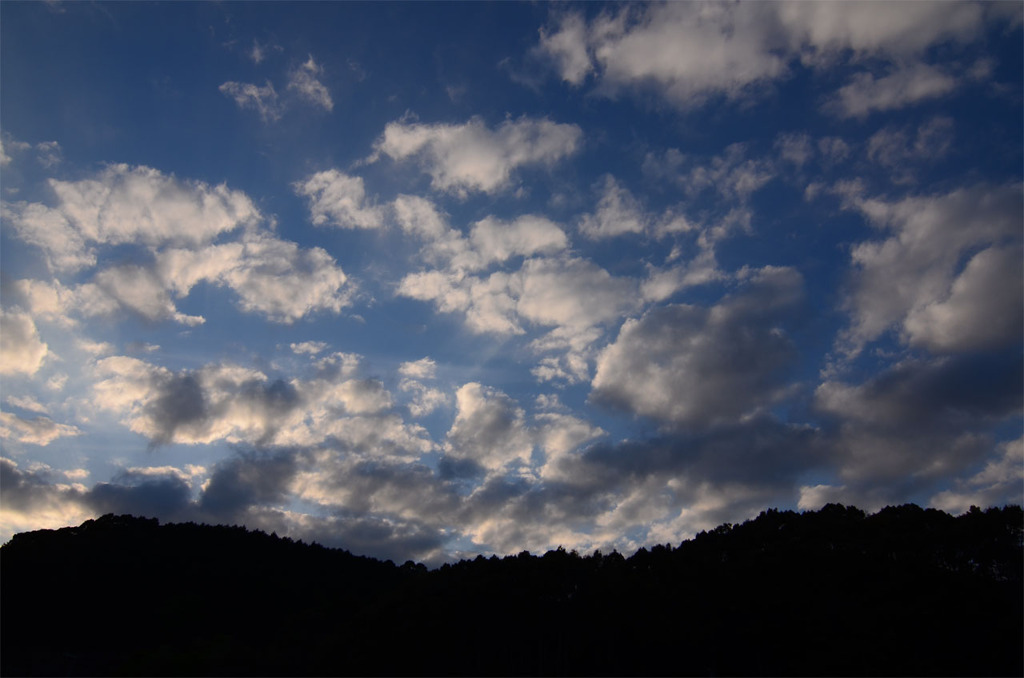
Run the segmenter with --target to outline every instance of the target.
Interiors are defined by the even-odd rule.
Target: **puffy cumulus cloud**
[[[537,442],[544,453],[545,461],[539,472],[542,479],[549,480],[571,481],[573,478],[571,456],[587,444],[606,435],[604,430],[584,420],[564,412],[539,412],[534,417]]]
[[[540,44],[533,49],[535,54],[546,55],[551,58],[557,71],[564,80],[574,86],[580,85],[593,70],[593,64],[587,48],[587,26],[581,14],[569,12],[559,17],[556,29],[540,28]]]
[[[47,344],[42,341],[32,317],[28,314],[17,310],[0,309],[0,375],[23,375],[32,376],[39,370],[49,352]]]
[[[296,455],[288,449],[268,453],[242,452],[218,464],[213,470],[199,501],[199,509],[223,522],[235,522],[244,521],[247,510],[255,505],[263,509],[282,504],[288,495],[292,480],[297,471]]]
[[[95,265],[97,260],[95,248],[88,245],[86,237],[70,223],[66,215],[59,210],[37,203],[0,203],[0,217],[14,228],[20,239],[29,244],[38,247],[43,253],[50,271],[75,271]]]
[[[45,416],[38,416],[31,419],[26,419],[7,412],[0,412],[0,438],[12,440],[22,443],[44,446],[60,438],[80,435],[82,432],[76,426],[57,423]]]
[[[436,362],[427,356],[419,360],[403,363],[399,366],[398,373],[403,377],[399,383],[399,390],[411,394],[413,400],[406,405],[414,417],[424,416],[443,406],[448,405],[448,397],[442,390],[427,386],[421,381],[434,379],[436,375]]]
[[[514,315],[515,301],[512,295],[512,286],[517,282],[511,274],[496,272],[484,278],[437,270],[407,274],[401,282],[398,291],[399,295],[423,301],[432,301],[441,313],[464,313],[466,326],[472,331],[479,333],[521,334],[525,332]]]
[[[580,145],[582,131],[577,125],[556,123],[549,120],[522,117],[516,120],[506,120],[493,130],[488,128],[481,118],[473,118],[462,124],[425,124],[400,121],[388,123],[382,136],[375,144],[375,159],[382,153],[397,161],[416,158],[430,175],[435,189],[466,197],[471,190],[492,194],[508,187],[515,171],[522,167],[534,165],[549,166],[574,153]]]
[[[847,58],[856,65],[870,62],[868,58],[895,63],[915,63],[933,46],[942,42],[964,45],[978,38],[988,21],[1003,21],[1001,10],[965,3],[891,3],[882,8],[860,3],[825,3],[811,8],[800,2],[752,3],[672,3],[625,6],[614,12],[604,11],[588,22],[578,12],[559,13],[552,28],[541,31],[540,41],[532,53],[547,57],[564,81],[578,86],[593,72],[599,92],[612,96],[621,91],[653,90],[681,109],[691,109],[716,96],[741,100],[790,75],[797,61],[817,69]],[[856,75],[847,98],[869,108],[890,107],[929,95],[940,89],[936,76],[924,84],[911,79],[912,72],[881,83]],[[901,94],[896,87],[902,77],[906,86]],[[862,96],[853,96],[858,87]]]
[[[579,225],[580,232],[590,239],[610,238],[629,233],[643,234],[648,230],[650,218],[643,210],[638,200],[626,189],[620,186],[613,176],[605,174],[600,198],[595,213],[583,215]]]
[[[209,444],[217,441],[264,446],[313,446],[332,441],[353,453],[372,456],[418,456],[434,448],[424,428],[404,423],[392,410],[393,402],[391,395],[378,380],[353,378],[353,370],[330,362],[334,355],[323,359],[319,375],[306,379],[273,379],[257,370],[229,364],[209,364],[196,370],[176,372],[131,357],[113,356],[96,362],[97,381],[93,391],[96,406],[120,414],[128,428],[155,443]]]
[[[252,109],[259,113],[264,122],[272,122],[281,118],[282,110],[278,95],[272,84],[268,80],[263,87],[254,84],[229,81],[220,85],[219,91],[233,99],[238,106],[243,109]]]
[[[380,207],[369,204],[361,177],[347,175],[335,169],[331,169],[316,173],[293,185],[296,193],[309,199],[312,223],[317,226],[327,224],[343,228],[377,228],[383,226],[384,212]]]
[[[529,464],[534,446],[533,438],[526,425],[525,414],[515,401],[501,391],[474,383],[468,383],[456,390],[456,417],[448,433],[444,448],[445,454],[457,462],[467,462],[489,471],[500,470],[510,466]]]
[[[1024,437],[998,445],[996,453],[981,470],[968,478],[958,480],[953,489],[942,491],[932,497],[928,504],[945,511],[956,513],[964,512],[972,506],[996,506],[1010,504],[1021,504],[1024,499]]]
[[[491,262],[502,262],[514,256],[526,256],[542,254],[553,254],[563,250],[568,246],[568,239],[560,227],[546,218],[532,215],[525,215],[508,222],[492,217],[487,217],[473,225],[469,238],[473,248],[480,258],[481,266],[485,266]]]
[[[134,312],[147,319],[154,321],[170,319],[180,323],[193,326],[204,322],[204,318],[180,313],[172,299],[169,291],[157,271],[142,266],[126,265],[107,269],[100,272],[95,276],[95,284],[78,290],[94,297],[94,302],[90,308],[108,310],[119,308]],[[95,299],[100,294],[106,299]]]
[[[322,352],[327,348],[327,343],[320,341],[307,341],[303,342],[292,342],[289,346],[294,353],[301,355],[316,355]]]
[[[870,73],[857,73],[848,84],[839,89],[834,98],[826,104],[826,109],[843,118],[864,118],[872,112],[903,108],[921,101],[946,95],[959,84],[953,76],[936,67],[921,63],[917,63],[896,68],[885,76],[877,78]]]
[[[21,468],[14,460],[0,457],[0,488],[3,494],[3,500],[0,504],[0,542],[6,542],[16,533],[40,529],[52,529],[80,523],[96,514],[83,502],[84,486],[54,482],[53,471],[45,467],[35,470]]]
[[[529,321],[540,325],[564,327],[582,331],[595,326],[616,320],[636,306],[636,282],[626,278],[616,278],[599,266],[588,260],[572,257],[556,259],[550,258],[527,260],[520,271],[521,291],[516,308],[518,314]]]
[[[433,379],[436,375],[436,362],[432,359],[428,357],[423,358],[415,361],[405,362],[400,365],[398,369],[399,374],[404,377],[418,379]]]
[[[117,164],[107,167],[97,178],[70,182],[51,179],[49,183],[58,200],[57,209],[86,241],[109,244],[142,243],[148,245],[204,245],[219,235],[245,225],[253,225],[262,218],[259,211],[244,193],[230,189],[224,184],[214,186],[198,181],[182,181],[148,167]]]
[[[940,353],[996,348],[1021,338],[1021,286],[1013,281],[1021,280],[1021,240],[1020,185],[998,186],[980,185],[933,196],[911,196],[892,202],[853,195],[847,198],[847,206],[861,211],[870,222],[889,237],[857,244],[851,251],[854,270],[850,292],[845,304],[852,316],[852,326],[841,336],[840,344],[850,356],[891,328],[897,328],[904,342]]]
[[[349,303],[351,291],[347,286],[348,277],[327,252],[319,247],[305,249],[292,242],[261,233],[247,233],[240,241],[211,246],[200,250],[170,249],[157,254],[154,273],[179,296],[186,296],[193,286],[204,281],[228,287],[238,295],[240,308],[247,312],[259,313],[277,322],[291,323],[309,314],[324,311],[337,313]]]
[[[334,102],[327,88],[319,79],[323,74],[323,67],[315,62],[311,54],[308,60],[292,71],[289,76],[288,89],[293,90],[304,100],[329,112],[333,110]]]
[[[392,203],[396,221],[405,232],[429,241],[436,241],[445,238],[451,229],[446,218],[434,203],[422,196],[403,195],[398,196]]]
[[[784,393],[786,370],[794,355],[793,344],[780,325],[802,300],[803,279],[794,269],[769,267],[745,274],[750,280],[745,288],[714,306],[673,305],[652,309],[639,318],[625,321],[616,340],[600,353],[590,399],[640,415],[652,417],[668,425],[700,428],[741,418],[770,404]]]

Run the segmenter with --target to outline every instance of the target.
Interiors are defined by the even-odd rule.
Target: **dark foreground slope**
[[[1022,512],[1019,507],[978,511],[957,517],[908,505],[866,516],[857,509],[833,505],[808,513],[769,511],[741,525],[720,527],[673,548],[659,546],[625,558],[616,553],[583,557],[561,551],[459,562],[431,572],[416,564],[395,565],[239,528],[170,524],[125,516],[106,516],[78,527],[21,534],[0,549],[0,667],[4,675],[494,675],[1021,675],[1024,601],[1022,586]]]

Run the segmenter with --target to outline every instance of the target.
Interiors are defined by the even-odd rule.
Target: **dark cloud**
[[[752,273],[750,283],[739,293],[710,308],[687,305],[671,305],[651,310],[639,319],[625,322],[617,339],[599,357],[590,400],[657,420],[666,425],[699,428],[735,420],[778,399],[796,352],[793,343],[779,324],[790,317],[803,295],[802,277],[794,269],[766,268]]]
[[[821,443],[819,433],[810,427],[788,425],[769,417],[761,417],[735,426],[721,427],[696,434],[676,433],[644,441],[627,441],[616,444],[597,444],[587,450],[580,461],[584,465],[593,465],[610,471],[609,477],[615,478],[621,475],[642,479],[656,475],[685,475],[716,482],[737,482],[747,484],[777,486],[783,488],[791,486],[801,474],[823,463],[818,453]]]
[[[220,520],[237,520],[251,506],[276,504],[285,500],[291,482],[297,470],[295,451],[281,450],[272,452],[242,452],[216,466],[199,502],[199,510]]]
[[[71,487],[60,488],[55,486],[52,472],[46,471],[36,472],[19,468],[17,464],[11,460],[0,457],[0,488],[4,509],[19,512],[24,512],[81,500],[82,493]]]
[[[186,519],[192,506],[191,501],[191,489],[188,483],[178,476],[169,475],[155,477],[125,472],[114,478],[112,483],[98,483],[84,495],[84,502],[98,514],[116,513],[159,518],[162,522]]]
[[[147,410],[147,415],[156,427],[152,440],[153,444],[165,444],[173,441],[175,431],[181,426],[192,425],[206,420],[209,416],[206,398],[198,379],[192,374],[186,373],[172,377],[159,384],[159,394],[151,403]]]
[[[1021,375],[1024,371],[1024,358],[1018,350],[996,354],[961,355],[929,360],[919,359],[902,362],[856,387],[829,381],[819,387],[816,394],[816,405],[820,411],[847,421],[857,421],[913,433],[918,430],[950,429],[967,430],[1022,413],[1024,393],[1021,388]]]

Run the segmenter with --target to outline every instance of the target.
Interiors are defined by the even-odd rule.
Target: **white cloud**
[[[943,41],[965,44],[978,37],[987,19],[1000,20],[998,13],[980,5],[965,3],[888,3],[883,6],[870,3],[843,2],[823,3],[784,2],[772,3],[675,3],[632,5],[601,13],[587,24],[580,13],[559,14],[555,30],[543,30],[533,53],[547,56],[564,81],[577,86],[594,72],[598,92],[613,96],[623,90],[644,92],[653,90],[681,109],[695,108],[716,95],[741,100],[790,75],[795,61],[819,68],[848,57],[854,64],[867,62],[869,57],[904,64],[924,54],[930,47]],[[878,86],[890,94],[848,91],[848,100],[871,108],[894,103],[899,96],[891,81]],[[933,76],[928,84],[908,79],[909,91],[902,94],[904,103],[937,92],[938,84]],[[854,84],[871,89],[870,83],[855,78]]]
[[[618,319],[626,312],[636,307],[637,293],[635,282],[629,279],[613,277],[606,271],[592,262],[578,258],[550,259],[529,259],[520,270],[521,289],[516,306],[517,313],[525,319],[539,325],[558,326],[582,330]]]
[[[604,176],[602,194],[595,213],[582,216],[579,229],[587,237],[593,239],[609,238],[629,233],[645,233],[649,227],[650,219],[634,196],[625,188],[620,186],[611,174]]]
[[[446,454],[455,459],[471,461],[488,470],[499,470],[510,464],[529,464],[534,445],[531,435],[526,425],[524,413],[517,403],[502,392],[476,383],[467,383],[456,391],[456,416],[444,447]]]
[[[4,400],[7,404],[28,411],[34,412],[38,414],[49,414],[48,408],[42,404],[36,399],[30,396],[7,396]]]
[[[219,86],[219,91],[232,98],[241,109],[252,109],[259,113],[264,122],[272,122],[280,119],[282,111],[277,92],[268,80],[263,87],[248,83],[243,83],[232,81],[228,81]]]
[[[746,289],[710,308],[687,305],[672,305],[653,309],[640,318],[625,321],[616,340],[601,353],[593,382],[592,399],[670,424],[698,427],[736,420],[771,402],[784,393],[784,370],[793,356],[793,345],[778,324],[802,297],[803,278],[793,269],[768,267],[750,274],[751,282]]]
[[[38,235],[40,246],[66,236],[67,224],[74,230],[79,241],[112,244],[138,243],[153,246],[166,244],[196,246],[204,245],[220,235],[244,225],[253,225],[261,219],[259,211],[244,193],[228,189],[224,184],[214,186],[198,181],[184,182],[151,168],[116,164],[108,167],[95,178],[72,182],[52,179],[48,182],[59,200],[55,209],[63,220],[36,205],[33,212],[34,222],[24,227],[37,231],[55,229],[54,236]],[[66,248],[55,250],[54,256],[63,261],[73,256]],[[89,252],[79,252],[84,262],[89,263]]]
[[[0,309],[0,374],[9,375],[23,375],[32,376],[39,370],[49,352],[47,344],[42,341],[32,317],[25,313]]]
[[[59,438],[79,435],[83,433],[75,426],[57,423],[45,416],[38,416],[31,419],[25,419],[13,414],[5,412],[0,412],[0,438],[13,439],[21,443],[26,443],[41,446],[45,446]]]
[[[1020,280],[1021,194],[1019,185],[995,186],[980,185],[942,195],[909,197],[893,202],[850,195],[848,205],[861,211],[877,228],[892,234],[885,239],[863,242],[853,248],[854,284],[846,305],[853,317],[853,325],[841,337],[841,346],[851,356],[891,327],[898,327],[905,342],[937,351],[955,351],[997,345],[1020,335],[1014,319],[1020,317],[1020,286],[997,279],[986,267],[995,266],[1011,280]],[[972,303],[983,303],[985,322],[977,322],[979,309],[973,308]],[[966,267],[958,271],[958,264],[970,253]]]
[[[825,108],[845,118],[863,118],[875,111],[884,111],[903,108],[921,101],[945,95],[952,91],[957,85],[955,78],[936,67],[921,63],[898,68],[877,80],[871,73],[859,73],[853,76],[850,83],[839,89],[835,96]]]
[[[332,97],[326,87],[319,79],[323,72],[323,67],[315,62],[311,54],[308,60],[291,72],[288,84],[288,89],[297,91],[300,96],[307,101],[328,111],[332,111],[334,104]]]
[[[469,239],[483,267],[492,262],[502,262],[514,256],[527,256],[539,254],[553,254],[565,249],[568,245],[568,239],[560,227],[546,218],[532,215],[525,215],[508,222],[492,217],[488,217],[474,224],[470,233]]]
[[[309,314],[324,311],[337,313],[349,303],[351,290],[346,287],[348,278],[330,255],[320,247],[304,249],[292,242],[281,240],[271,235],[247,234],[242,241],[209,247],[202,250],[167,250],[158,255],[156,269],[167,286],[183,296],[196,284],[204,280],[229,287],[238,294],[240,307],[245,311],[260,313],[277,322],[291,323]]]
[[[402,229],[406,232],[431,241],[442,239],[448,233],[450,228],[446,219],[432,202],[419,196],[399,195],[392,204],[398,222]]]
[[[412,401],[407,404],[410,413],[415,417],[422,417],[441,407],[446,406],[449,400],[447,395],[439,389],[429,387],[415,379],[405,378],[399,382],[399,389],[404,392],[412,394]]]
[[[21,240],[42,250],[51,271],[74,271],[95,265],[96,261],[95,249],[87,245],[86,239],[78,230],[74,228],[62,212],[37,203],[3,203],[0,207],[0,214],[6,223],[12,225]]]
[[[302,355],[304,354],[313,356],[319,354],[327,348],[327,343],[320,341],[308,341],[304,342],[294,342],[289,345],[292,351],[297,354]]]
[[[914,346],[923,346],[934,353],[961,351],[982,350],[1006,345],[1020,338],[1024,324],[1024,257],[1019,246],[1001,248],[991,247],[971,257],[963,271],[952,283],[948,296],[912,308],[905,318],[904,327],[908,342]]]
[[[471,190],[492,194],[508,188],[518,168],[534,165],[549,166],[576,152],[583,133],[577,125],[555,123],[548,120],[522,117],[516,120],[505,120],[494,130],[488,129],[481,118],[473,118],[463,124],[430,124],[391,122],[375,145],[375,159],[381,152],[397,161],[416,158],[430,175],[435,189],[466,197]]]
[[[155,443],[208,444],[219,442],[308,447],[331,443],[369,458],[418,456],[434,448],[424,428],[407,424],[393,412],[393,398],[380,381],[353,377],[359,363],[355,356],[336,354],[321,360],[317,376],[306,379],[273,379],[258,370],[228,363],[207,364],[196,370],[177,372],[130,357],[114,356],[97,361],[93,400],[98,407],[118,414],[125,426]]]
[[[428,357],[423,358],[415,361],[405,362],[399,366],[398,373],[404,377],[415,379],[433,379],[436,374],[436,362],[432,359]]]
[[[362,178],[345,174],[335,169],[315,173],[293,186],[299,195],[309,198],[310,208],[313,224],[319,226],[327,224],[342,228],[378,228],[383,225],[384,213],[381,208],[368,203]]]
[[[576,13],[566,13],[561,17],[556,31],[552,32],[542,28],[540,32],[540,43],[534,50],[551,57],[557,70],[565,81],[573,85],[580,85],[593,69],[592,61],[586,47],[586,25],[582,16]]]

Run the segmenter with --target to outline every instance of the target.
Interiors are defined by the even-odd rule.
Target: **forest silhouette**
[[[908,504],[867,515],[859,509],[832,504],[812,513],[770,510],[740,525],[725,524],[680,544],[641,549],[628,558],[618,553],[582,555],[559,548],[541,555],[481,556],[431,570],[411,561],[398,565],[239,527],[160,523],[154,519],[109,515],[72,527],[18,534],[0,550],[0,670],[5,675],[1023,675],[1024,592],[1022,588],[1024,519],[1020,506],[972,510],[958,517]]]

